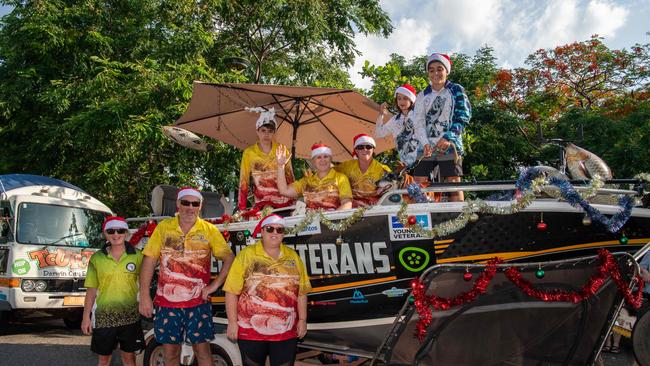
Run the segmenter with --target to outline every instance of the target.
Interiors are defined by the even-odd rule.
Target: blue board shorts
[[[184,340],[192,344],[197,344],[207,342],[214,338],[211,304],[206,303],[194,307],[184,308],[155,307],[156,312],[154,316],[154,330],[156,341],[161,344],[180,344]]]

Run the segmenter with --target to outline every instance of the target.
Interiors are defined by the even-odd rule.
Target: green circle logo
[[[14,274],[20,275],[24,275],[28,273],[30,269],[30,264],[27,260],[23,259],[19,259],[15,260],[12,266],[12,270]]]
[[[426,250],[416,247],[406,247],[400,250],[398,258],[403,267],[409,271],[414,272],[418,272],[424,269],[429,264],[430,258],[429,254]]]

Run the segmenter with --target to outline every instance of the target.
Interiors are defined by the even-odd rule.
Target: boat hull
[[[397,212],[400,206],[378,207],[367,211],[362,219],[341,233],[331,230],[321,223],[314,222],[297,235],[285,237],[284,243],[296,250],[301,257],[309,274],[313,290],[308,297],[309,332],[305,342],[309,344],[331,344],[338,352],[359,355],[374,351],[386,335],[391,323],[409,295],[411,280],[433,265],[444,263],[469,263],[484,262],[495,257],[514,262],[535,262],[571,258],[594,254],[599,248],[634,253],[650,241],[650,209],[634,209],[633,215],[620,232],[615,234],[609,232],[599,223],[583,224],[584,213],[565,203],[554,201],[537,201],[521,212],[508,215],[482,215],[477,221],[469,223],[453,234],[437,238],[423,237],[399,222]],[[459,203],[410,205],[408,211],[425,229],[456,218],[464,206]],[[257,240],[245,234],[252,231],[256,221],[220,226],[222,231],[228,231],[231,244],[236,252]],[[215,308],[225,321],[222,297],[216,297]],[[615,207],[605,206],[600,208],[604,214],[613,214],[617,212]],[[331,220],[348,216],[343,212],[327,214]],[[287,218],[289,226],[301,221],[302,217]],[[546,222],[546,230],[540,230],[537,223]]]

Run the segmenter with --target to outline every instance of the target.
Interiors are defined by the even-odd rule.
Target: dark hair
[[[398,112],[396,115],[398,116],[402,114],[402,112],[397,103],[397,92],[394,97],[395,106],[397,107]],[[409,112],[413,110],[415,105],[415,102],[414,102],[409,99],[410,103],[411,101],[409,108]]]

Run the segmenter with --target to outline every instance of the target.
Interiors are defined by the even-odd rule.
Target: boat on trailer
[[[612,222],[603,224],[592,219],[584,209],[574,207],[568,199],[556,198],[559,188],[548,185],[541,186],[525,205],[520,204],[522,198],[514,182],[490,182],[435,185],[424,190],[443,193],[462,190],[468,198],[465,202],[430,202],[405,204],[402,200],[409,194],[407,190],[394,190],[385,194],[378,205],[366,209],[325,212],[310,212],[286,217],[287,227],[300,227],[295,234],[285,236],[284,243],[296,250],[301,257],[309,274],[313,290],[308,296],[308,332],[300,347],[372,359],[393,332],[395,322],[411,293],[410,281],[434,267],[451,266],[462,268],[483,264],[496,257],[511,263],[539,263],[540,269],[550,262],[595,255],[599,249],[634,254],[650,241],[650,211],[644,189],[644,182],[637,180],[604,181],[609,186],[623,184],[623,188],[594,188],[586,182],[573,182],[572,189],[593,196],[590,206],[590,212],[618,222],[619,230],[611,231]],[[236,252],[258,240],[250,235],[259,220],[232,222],[216,224]],[[212,299],[216,323],[227,324],[223,292],[219,292]],[[627,216],[622,214],[626,210],[614,202],[625,196],[634,197]],[[175,194],[169,193],[168,206],[173,206]],[[461,219],[471,208],[477,214]],[[501,192],[495,196],[479,199],[490,192]],[[216,262],[212,265],[217,272],[220,264]]]

